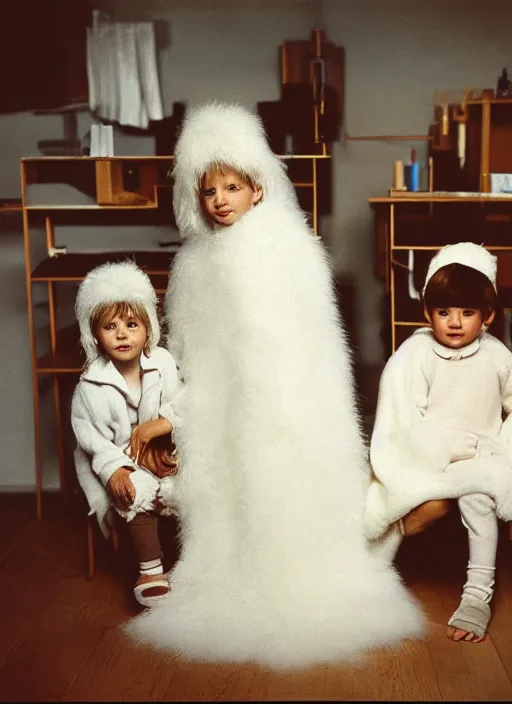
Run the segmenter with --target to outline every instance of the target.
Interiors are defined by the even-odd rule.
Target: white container
[[[512,194],[512,174],[498,173],[491,173],[490,176],[491,193],[499,193]]]

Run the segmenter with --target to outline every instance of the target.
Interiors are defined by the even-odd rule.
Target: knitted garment
[[[452,264],[461,264],[481,272],[490,280],[496,291],[497,261],[497,257],[493,255],[483,247],[470,242],[463,242],[453,245],[447,245],[440,250],[431,260],[429,265],[423,290],[423,294],[430,279],[438,270],[447,265]]]

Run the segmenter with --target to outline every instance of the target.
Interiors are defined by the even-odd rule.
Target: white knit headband
[[[495,290],[497,290],[496,284],[497,266],[497,257],[492,255],[482,246],[469,242],[462,242],[454,245],[447,245],[440,250],[432,259],[429,265],[423,289],[424,294],[427,285],[433,274],[443,267],[454,263],[463,265],[479,271],[487,277],[492,284]]]

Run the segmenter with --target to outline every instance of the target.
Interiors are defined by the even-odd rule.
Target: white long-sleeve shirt
[[[448,428],[464,429],[482,437],[497,438],[501,433],[503,409],[508,415],[512,410],[512,353],[500,341],[488,334],[483,334],[468,346],[458,349],[451,349],[437,342],[429,329],[420,329],[413,335],[425,337],[428,343],[422,346],[422,356],[418,358],[419,364],[417,369],[411,369],[411,373],[417,375],[414,390],[414,400],[424,418],[442,424]]]

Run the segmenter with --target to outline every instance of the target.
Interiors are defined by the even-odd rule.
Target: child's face
[[[99,323],[95,332],[99,343],[105,354],[115,363],[125,363],[130,362],[139,357],[144,348],[148,337],[146,327],[142,321],[130,313],[130,314],[122,318],[117,315],[102,318]]]
[[[470,308],[451,307],[449,308],[433,308],[431,317],[426,310],[425,314],[432,326],[433,334],[436,340],[441,344],[452,349],[456,349],[464,347],[470,344],[477,339],[481,332],[483,323],[490,324],[494,316],[494,312],[484,321],[481,310]]]
[[[262,198],[262,188],[253,189],[251,185],[242,179],[233,170],[226,170],[225,173],[206,173],[201,182],[200,197],[201,206],[206,216],[215,224],[227,227],[235,223]]]

